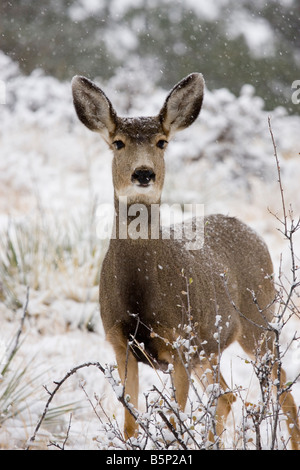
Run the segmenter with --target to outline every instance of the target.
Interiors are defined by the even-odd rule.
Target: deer
[[[88,78],[76,75],[72,80],[73,103],[79,120],[90,130],[99,133],[112,151],[112,176],[115,209],[114,232],[102,264],[100,279],[100,311],[106,338],[113,348],[122,385],[134,409],[138,409],[139,380],[138,362],[142,362],[162,371],[171,370],[176,399],[181,410],[185,410],[190,384],[191,371],[202,382],[206,379],[206,386],[215,382],[215,370],[219,355],[236,340],[250,358],[254,358],[257,350],[263,355],[274,345],[274,333],[270,327],[274,314],[275,291],[272,261],[266,244],[254,230],[237,218],[220,214],[205,215],[203,221],[203,242],[199,249],[187,249],[184,238],[178,240],[174,234],[165,239],[158,215],[159,228],[155,237],[149,236],[153,217],[152,206],[160,207],[165,175],[165,152],[169,142],[177,132],[186,129],[197,119],[202,106],[205,85],[202,73],[191,73],[172,88],[158,114],[150,117],[120,117],[102,89]],[[292,449],[298,449],[300,444],[300,430],[295,401],[286,384],[286,372],[281,368],[280,379],[280,405],[286,416]],[[227,385],[223,376],[219,373],[219,384],[222,391],[217,398],[216,415],[216,433],[218,439],[224,431],[228,415],[236,398],[235,394]],[[179,349],[174,348],[174,341],[185,332],[183,326],[192,319],[196,349],[187,366]],[[130,228],[136,214],[136,204],[147,216],[148,235],[132,236]],[[138,427],[134,414],[125,406],[124,417],[124,437],[129,439],[137,435]],[[222,323],[218,340],[215,339],[216,315]],[[187,305],[186,279],[190,279],[188,295],[189,309],[178,307]],[[275,363],[272,373],[276,379],[278,369]]]

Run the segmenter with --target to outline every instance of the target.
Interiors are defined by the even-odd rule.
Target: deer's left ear
[[[159,117],[166,133],[171,134],[184,129],[191,125],[198,116],[202,105],[204,89],[204,80],[202,74],[198,73],[192,73],[177,84],[171,91],[167,97],[165,102],[159,114]]]

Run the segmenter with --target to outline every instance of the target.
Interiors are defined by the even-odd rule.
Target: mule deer
[[[118,116],[110,101],[99,87],[85,77],[75,76],[72,82],[74,105],[79,118],[90,130],[98,132],[106,141],[113,153],[112,171],[116,217],[115,222],[115,237],[111,238],[108,251],[103,262],[100,283],[100,306],[102,319],[107,338],[114,348],[121,381],[135,408],[138,404],[138,361],[147,362],[164,371],[172,363],[172,376],[177,400],[181,408],[185,408],[189,386],[189,372],[194,371],[200,378],[208,368],[207,381],[214,382],[213,371],[217,361],[219,352],[225,349],[236,340],[252,358],[262,336],[261,353],[265,352],[274,338],[268,326],[272,318],[272,306],[275,296],[272,280],[273,266],[266,245],[252,230],[239,220],[221,215],[212,215],[204,218],[204,244],[199,250],[187,250],[183,240],[163,237],[161,227],[157,237],[130,236],[129,226],[133,220],[130,210],[134,204],[140,204],[147,214],[147,222],[151,226],[151,205],[160,204],[165,174],[164,153],[170,139],[176,132],[186,128],[194,122],[200,111],[203,98],[204,81],[201,74],[194,72],[177,84],[168,95],[159,114],[153,117],[125,118]],[[196,330],[195,341],[198,348],[187,368],[182,359],[180,352],[173,347],[174,341],[180,334],[189,314]],[[290,392],[285,390],[280,399],[282,408],[286,415],[293,449],[300,444],[300,436],[296,405]],[[225,421],[235,397],[220,374],[220,385],[223,391],[219,396],[216,412],[217,434],[221,435]],[[137,432],[137,425],[132,415],[125,409],[124,435],[129,438]],[[186,301],[186,279],[182,273],[194,281],[189,286],[189,310],[177,307]],[[214,338],[216,315],[222,320],[222,328],[218,342]],[[125,225],[120,213],[123,209],[124,198],[127,202]],[[280,383],[284,389],[285,374],[282,370]]]

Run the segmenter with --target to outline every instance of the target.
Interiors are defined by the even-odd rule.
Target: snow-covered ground
[[[1,238],[5,243],[0,245],[1,260],[5,259],[6,235],[8,230],[19,249],[19,259],[26,264],[15,266],[10,278],[0,278],[0,361],[4,364],[10,342],[18,330],[26,295],[26,285],[30,286],[28,312],[21,338],[22,344],[11,364],[12,374],[23,370],[20,395],[28,393],[23,411],[13,416],[14,402],[7,412],[13,414],[0,425],[0,448],[22,449],[31,435],[48,398],[44,385],[50,390],[72,367],[85,362],[115,363],[111,347],[105,340],[99,314],[97,282],[106,244],[97,238],[97,225],[101,222],[97,210],[100,204],[112,202],[111,154],[99,136],[88,131],[78,121],[73,108],[69,83],[61,83],[37,70],[28,77],[21,76],[16,65],[0,52],[0,78],[5,84],[7,104],[0,104],[0,220]],[[177,137],[168,149],[166,158],[167,166],[164,201],[169,203],[196,202],[204,205],[206,213],[219,212],[239,217],[258,231],[268,243],[277,273],[280,265],[286,276],[290,273],[289,245],[278,230],[280,223],[269,210],[281,216],[282,210],[273,149],[268,126],[268,115],[252,87],[245,85],[238,98],[225,89],[210,92],[208,83],[203,108],[196,123]],[[83,369],[69,379],[56,396],[52,406],[69,408],[75,402],[67,448],[80,449],[105,448],[108,438],[86,395],[94,402],[97,394],[108,416],[116,418],[122,427],[123,412],[108,382],[95,367]],[[300,173],[299,140],[300,117],[286,115],[283,109],[275,109],[270,115],[279,155],[287,209],[292,203],[295,220],[300,216]],[[253,385],[253,395],[257,392],[252,367],[240,358],[244,354],[234,345],[224,355],[222,362],[224,375],[230,385]],[[137,92],[133,86],[129,114],[152,114],[159,111],[167,91],[155,89],[143,76]],[[64,412],[45,421],[36,439],[37,448],[45,448],[50,441],[63,440],[66,435],[69,422],[69,413]],[[121,75],[102,85],[121,115],[128,106],[126,92],[118,93],[118,84],[127,79]],[[290,381],[300,372],[300,349],[294,341],[283,361]],[[141,366],[140,403],[144,403],[143,392],[159,381],[156,376],[147,366]],[[288,323],[282,336],[283,342],[288,342],[300,327],[299,321],[295,318]],[[0,385],[0,418],[3,411],[1,398],[8,379],[4,376]],[[296,403],[300,405],[300,382],[293,387]],[[300,256],[299,237],[295,242],[295,253]],[[12,304],[14,296],[18,298],[19,304]],[[16,397],[14,406],[19,406],[20,399]],[[240,419],[237,405],[235,419]]]

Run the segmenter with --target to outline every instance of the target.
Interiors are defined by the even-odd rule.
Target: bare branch
[[[43,412],[40,419],[37,424],[33,434],[31,438],[29,439],[28,444],[26,450],[30,450],[30,446],[32,445],[36,438],[36,436],[39,430],[41,425],[44,420],[50,405],[54,397],[60,388],[65,382],[67,379],[73,375],[79,370],[85,367],[95,366],[103,373],[105,373],[105,369],[101,365],[99,362],[88,362],[90,363],[85,363],[75,367],[72,369],[64,376],[62,380],[58,382],[53,382],[57,385],[52,392],[47,391],[49,397],[46,404]]]

